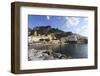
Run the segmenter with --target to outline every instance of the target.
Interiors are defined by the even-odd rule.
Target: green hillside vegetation
[[[47,37],[48,34],[52,34],[56,36],[57,38],[62,37],[67,37],[68,35],[72,35],[72,32],[65,32],[61,30],[60,30],[57,28],[52,28],[52,27],[48,25],[49,26],[38,26],[32,29],[31,31],[31,35],[34,35],[34,33],[36,30],[38,34],[42,35],[46,35]]]

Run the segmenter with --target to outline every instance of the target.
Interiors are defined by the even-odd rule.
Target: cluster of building
[[[28,42],[30,43],[34,43],[32,42],[37,43],[42,42],[47,43],[45,42],[52,43],[59,43],[61,41],[54,36],[56,35],[51,34],[45,35],[41,35],[36,32],[38,31],[35,31],[33,35],[28,36]]]
[[[36,32],[38,31],[35,31],[33,35],[28,36],[28,41],[29,45],[31,43],[56,43],[54,44],[63,43],[87,43],[88,41],[88,39],[87,38],[77,34],[73,34],[66,37],[61,37],[60,39],[56,38],[57,37],[53,34],[55,33],[53,33],[46,35],[41,35]]]

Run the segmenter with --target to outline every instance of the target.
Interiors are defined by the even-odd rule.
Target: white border
[[[94,11],[90,11],[86,10],[88,11],[84,10],[86,11],[82,10],[62,9],[48,8],[32,7],[21,7],[20,10],[20,32],[21,30],[20,35],[20,41],[21,39],[20,44],[21,48],[20,49],[20,68],[21,70],[30,69],[36,69],[51,68],[67,67],[83,66],[94,65]],[[43,15],[51,15],[66,16],[87,16],[89,19],[89,29],[88,44],[88,59],[75,59],[59,60],[50,60],[42,61],[44,60],[38,61],[28,61],[28,41],[27,43],[28,39],[27,41],[28,37],[27,39],[28,33],[28,14]]]

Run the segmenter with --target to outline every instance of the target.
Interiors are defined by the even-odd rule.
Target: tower
[[[37,36],[37,31],[35,29],[34,36]]]

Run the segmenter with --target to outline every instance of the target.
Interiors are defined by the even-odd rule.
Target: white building
[[[41,39],[45,39],[43,40],[48,39],[50,38],[47,36],[29,36],[28,39],[29,44],[30,43],[35,42],[39,42],[40,40]]]
[[[44,35],[37,34],[36,30],[34,33],[34,35],[28,36],[28,42],[31,43],[36,42],[40,42],[42,38],[44,42],[47,38],[49,41],[50,42],[55,43],[59,43],[59,40],[56,40],[56,38],[54,35],[50,34],[46,36]],[[55,40],[53,40],[54,38]]]

